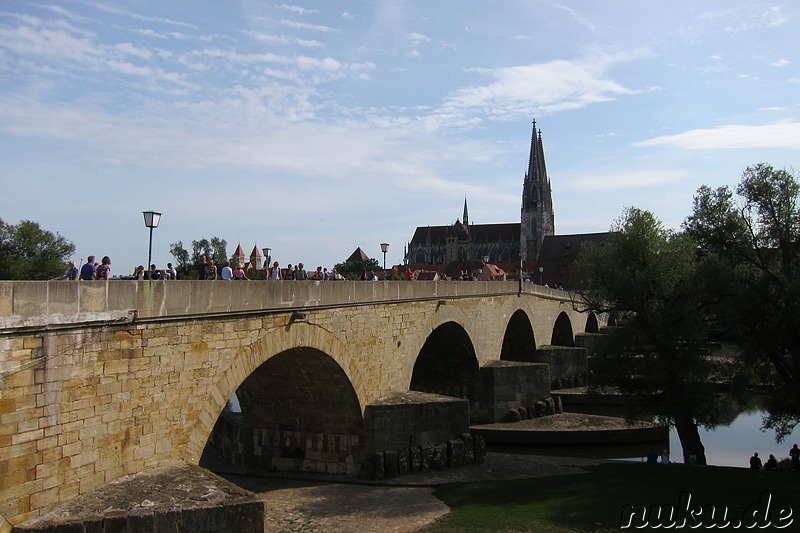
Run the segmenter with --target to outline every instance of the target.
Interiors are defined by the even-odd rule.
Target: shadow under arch
[[[532,325],[528,316],[522,309],[515,311],[511,317],[506,328],[503,340],[501,351],[500,360],[512,361],[531,362],[536,361],[536,345],[534,333]]]
[[[573,331],[571,322],[566,312],[561,312],[557,318],[554,325],[550,345],[557,346],[574,347],[575,345]]]
[[[218,418],[199,464],[212,470],[227,466],[250,471],[307,471],[341,474],[350,473],[363,460],[364,422],[358,397],[347,375],[335,360],[320,350],[306,347],[295,347],[277,354],[260,365],[241,383],[235,393],[241,408],[241,414],[226,409]]]
[[[479,365],[474,347],[469,336],[463,327],[455,322],[445,322],[431,332],[420,350],[413,368],[409,390],[469,399],[474,402],[480,384]]]
[[[599,333],[599,325],[597,317],[594,313],[589,313],[586,323],[585,330],[586,333]]]

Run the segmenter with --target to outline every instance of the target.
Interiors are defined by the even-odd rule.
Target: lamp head
[[[143,211],[144,221],[146,227],[150,228],[154,228],[158,227],[161,217],[161,213],[153,211]]]

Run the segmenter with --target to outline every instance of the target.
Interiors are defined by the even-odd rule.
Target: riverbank
[[[776,520],[775,510],[778,505],[794,506],[793,521],[782,531],[797,531],[800,520],[796,494],[800,473],[753,471],[741,468],[709,467],[689,467],[681,465],[652,465],[626,462],[489,453],[486,464],[443,472],[437,480],[429,479],[427,485],[415,480],[398,478],[391,483],[341,484],[312,479],[250,478],[226,476],[244,488],[253,491],[265,502],[267,531],[285,533],[298,531],[344,533],[408,533],[422,531],[429,533],[471,532],[544,531],[559,533],[619,531],[624,505],[678,505],[681,497],[691,493],[693,502],[703,505],[726,506],[729,519],[741,519],[749,506],[765,506],[762,495],[771,494],[771,508],[766,517]]]
[[[502,480],[506,481],[586,474],[588,467],[603,462],[595,459],[488,453],[486,463],[424,474],[404,476],[383,482],[358,482],[336,483],[332,477],[298,473],[290,478],[275,476],[255,477],[223,474],[225,478],[241,487],[253,492],[265,503],[266,531],[288,533],[297,531],[335,533],[409,533],[419,531],[434,524],[450,512],[450,508],[433,494],[436,488],[444,485]]]

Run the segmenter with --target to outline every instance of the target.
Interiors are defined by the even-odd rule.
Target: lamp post
[[[156,212],[151,210],[152,211],[143,211],[144,222],[145,226],[150,229],[149,242],[149,249],[147,267],[146,266],[148,272],[151,266],[152,256],[152,243],[153,229],[157,227],[160,221],[161,213]]]
[[[384,256],[383,261],[384,279],[386,279],[386,255],[389,247],[389,243],[381,243],[380,246]]]
[[[271,263],[271,248],[268,247],[262,248],[263,256],[264,254],[265,265],[265,269],[269,270],[268,269]]]
[[[543,285],[543,272],[544,268],[543,266],[539,266],[538,268],[540,275],[540,285]]]

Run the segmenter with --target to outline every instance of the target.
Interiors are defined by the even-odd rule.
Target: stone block
[[[447,464],[447,443],[441,443],[433,446],[433,452],[431,462],[431,468],[434,470],[442,470],[446,468]]]
[[[420,472],[424,473],[432,471],[432,462],[434,451],[434,446],[431,444],[424,444],[419,446],[420,456]]]
[[[464,464],[468,464],[467,465],[475,463],[475,459],[474,440],[471,434],[467,433],[463,433],[460,437],[464,444]]]
[[[403,448],[397,451],[398,457],[398,474],[402,476],[410,473],[410,452],[408,448]]]
[[[484,463],[486,459],[487,450],[485,442],[482,436],[478,435],[477,436],[473,436],[473,440],[475,456],[476,463]]]
[[[546,408],[546,413],[547,415],[551,415],[555,414],[555,402],[554,402],[552,397],[550,397],[545,400]]]
[[[413,446],[408,448],[409,454],[409,473],[417,473],[421,472],[421,459],[420,448],[417,446]]]
[[[463,466],[464,462],[464,441],[460,439],[452,439],[447,442],[447,451],[448,455],[447,464],[448,468],[453,468]]]
[[[535,411],[537,417],[547,416],[547,404],[543,401],[540,400],[535,403],[534,411]]]
[[[398,477],[399,473],[398,452],[394,450],[386,450],[384,453],[384,469],[386,478],[394,478]]]

